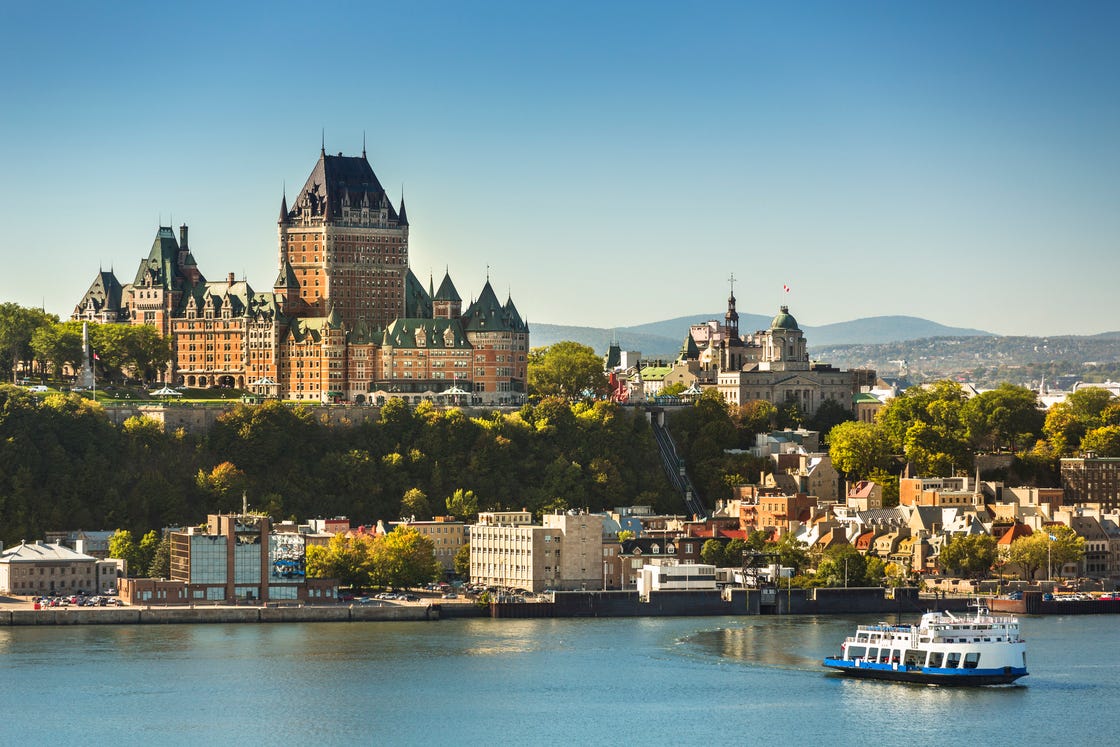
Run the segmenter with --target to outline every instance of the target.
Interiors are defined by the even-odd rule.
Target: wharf
[[[40,609],[0,609],[0,626],[169,624],[322,622],[424,621],[441,619],[441,605],[388,605],[384,606],[364,605],[334,606],[156,606],[148,607],[132,606],[104,608],[71,607]]]

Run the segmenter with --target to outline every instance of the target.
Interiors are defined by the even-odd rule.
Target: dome
[[[788,306],[782,305],[779,314],[774,317],[771,324],[771,329],[782,329],[799,330],[796,319],[788,313]]]

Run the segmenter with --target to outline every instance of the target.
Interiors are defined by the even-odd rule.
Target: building
[[[76,530],[72,531],[61,531],[45,532],[46,543],[59,544],[80,553],[90,555],[99,559],[104,559],[108,558],[110,539],[116,534],[115,530],[101,530],[95,531]]]
[[[716,587],[716,566],[707,564],[647,564],[642,567],[640,575],[637,580],[637,589],[640,596],[647,597],[651,592],[670,591],[714,591]]]
[[[297,532],[271,532],[271,521],[265,516],[244,514],[236,515],[209,515],[205,531],[193,527],[185,531],[172,532],[170,536],[170,580],[186,586],[182,593],[168,595],[162,602],[213,602],[334,601],[337,596],[337,581],[333,579],[306,579],[305,537]],[[130,594],[127,600],[133,603],[147,601],[140,597],[134,600]],[[135,587],[138,592],[151,590]]]
[[[0,554],[0,593],[24,596],[42,596],[63,594],[94,593],[105,591],[115,586],[115,573],[113,586],[100,587],[97,570],[98,560],[92,556],[77,552],[62,545],[37,541],[29,544],[25,543],[5,549]]]
[[[1101,510],[1107,512],[1120,509],[1120,458],[1106,458],[1086,456],[1079,458],[1064,458],[1060,460],[1061,483],[1064,490],[1064,503],[1069,504],[1082,504],[1091,503],[1098,504]]]
[[[768,401],[776,406],[793,405],[805,416],[812,416],[823,402],[832,401],[844,409],[851,409],[854,396],[876,382],[874,371],[858,370],[844,371],[826,364],[810,361],[803,333],[786,305],[781,307],[768,329],[745,335],[740,334],[733,285],[724,319],[692,326],[682,348],[679,363],[694,363],[704,374],[697,373],[698,386],[710,377],[714,377],[716,387],[725,401],[735,406],[758,400]]]
[[[397,526],[405,526],[414,529],[422,535],[431,540],[435,557],[441,564],[445,573],[451,574],[455,571],[454,560],[457,553],[468,541],[467,526],[463,521],[456,521],[453,517],[438,516],[429,521],[417,521],[413,520],[390,524],[390,531]]]
[[[541,525],[532,525],[529,512],[482,512],[477,523],[470,527],[470,575],[472,583],[539,592],[546,590],[601,590],[604,586],[604,574],[612,572],[603,561],[603,515],[567,512],[544,515]]]
[[[291,208],[283,195],[278,223],[278,274],[271,288],[256,288],[231,273],[213,282],[201,274],[184,224],[177,239],[171,227],[159,227],[151,248],[132,281],[122,285],[112,272],[100,271],[72,313],[72,319],[153,326],[171,339],[173,358],[165,377],[170,384],[191,387],[232,387],[248,389],[260,395],[316,402],[380,402],[396,396],[415,403],[428,398],[455,404],[518,404],[524,401],[530,330],[510,298],[501,303],[488,280],[474,301],[466,306],[447,273],[436,291],[431,278],[426,289],[409,268],[409,225],[403,199],[394,207],[363,153],[360,157],[329,155],[323,150]]]
[[[984,505],[984,497],[977,484],[966,477],[938,477],[936,478],[901,478],[899,486],[899,505],[906,506],[973,507],[978,507]]]

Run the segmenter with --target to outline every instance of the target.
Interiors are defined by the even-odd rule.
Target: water
[[[697,744],[960,745],[986,742],[1089,744],[1109,734],[1119,708],[1120,616],[1024,618],[1030,676],[1018,687],[974,689],[941,688],[843,679],[818,666],[862,618],[765,617],[578,620],[466,620],[419,623],[136,626],[0,629],[0,656],[5,694],[0,700],[0,744],[63,742],[70,744],[431,744]]]

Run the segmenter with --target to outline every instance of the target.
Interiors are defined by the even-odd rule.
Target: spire
[[[405,226],[409,225],[407,217],[403,192],[403,185],[402,188],[400,207],[398,213],[398,223]]]
[[[288,208],[286,200],[286,182],[283,188],[282,202],[281,206],[279,219],[278,223],[282,225],[287,222],[288,214]]]
[[[362,158],[368,160],[367,156],[366,147],[366,133],[363,129],[363,143]]]
[[[321,131],[321,157],[325,157],[325,126]]]

